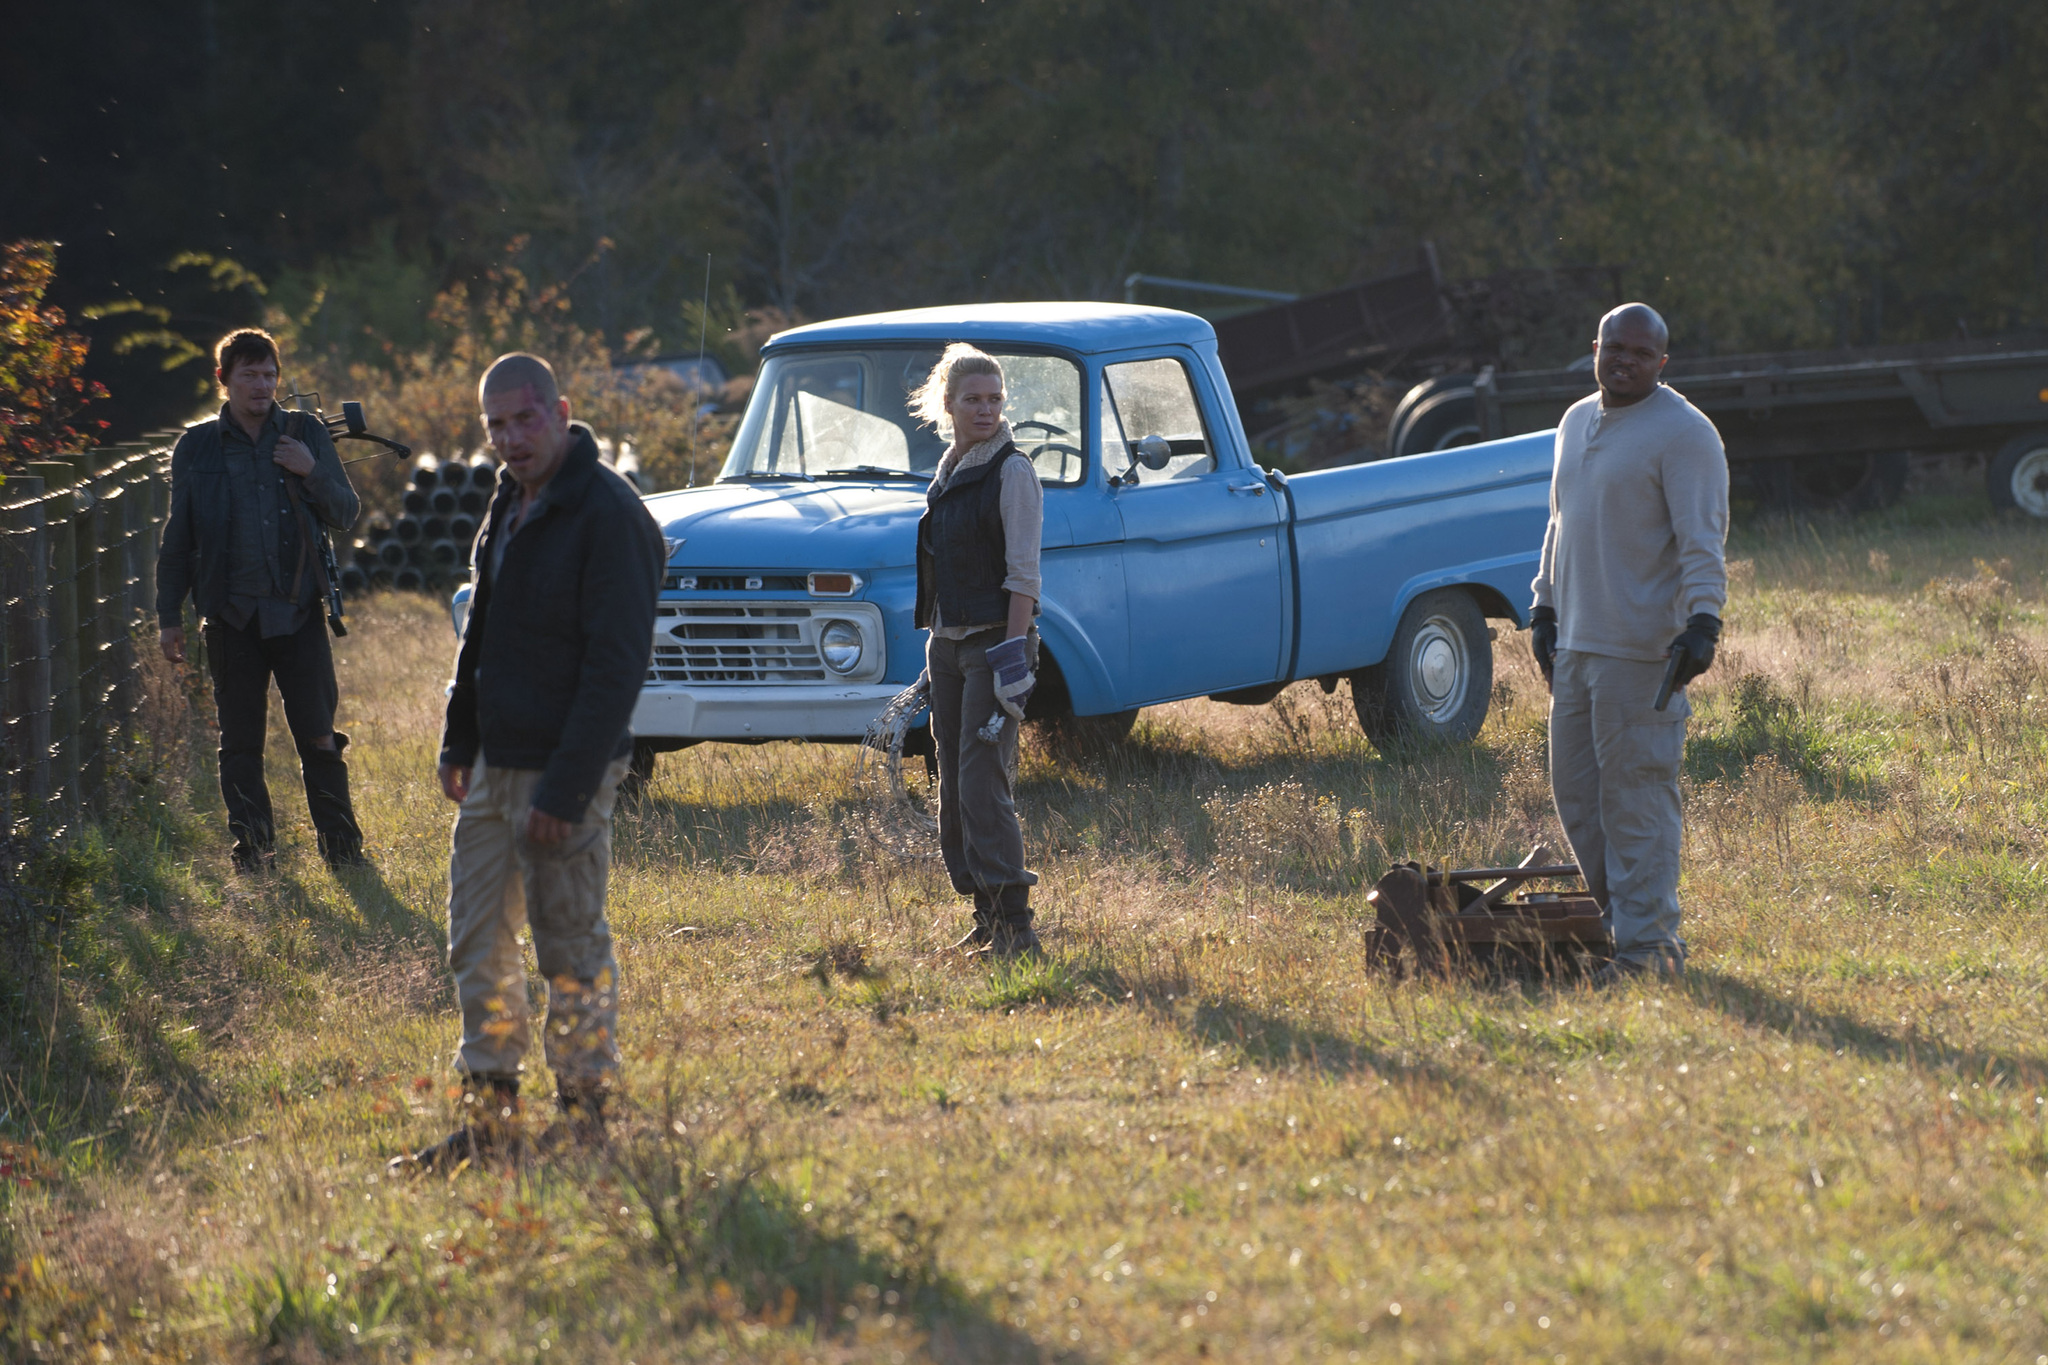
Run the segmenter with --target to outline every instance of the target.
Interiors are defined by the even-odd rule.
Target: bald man
[[[660,531],[629,483],[600,461],[591,430],[574,422],[550,367],[537,356],[514,352],[496,360],[479,383],[483,422],[504,472],[472,554],[474,592],[447,706],[438,775],[446,797],[460,804],[450,861],[449,953],[464,1031],[456,1061],[467,1121],[445,1140],[391,1163],[401,1171],[452,1170],[466,1162],[499,1163],[520,1154],[519,1094],[531,1029],[520,929],[527,926],[549,995],[543,1048],[565,1122],[550,1131],[588,1141],[602,1137],[605,1101],[617,1073],[618,970],[605,911],[613,803],[631,751],[630,719],[649,665],[664,555]]]
[[[1659,378],[1669,355],[1664,319],[1646,305],[1631,302],[1603,317],[1594,348],[1598,392],[1569,408],[1557,430],[1549,520],[1533,589],[1532,648],[1551,690],[1550,741],[1554,800],[1567,837],[1614,941],[1614,958],[1593,977],[1599,987],[1633,976],[1680,977],[1686,960],[1677,896],[1682,821],[1678,785],[1689,705],[1681,689],[1661,713],[1654,705],[1671,654],[1685,651],[1675,679],[1681,688],[1712,663],[1726,595],[1724,549],[1728,519],[1728,471],[1722,443],[1711,421]]]

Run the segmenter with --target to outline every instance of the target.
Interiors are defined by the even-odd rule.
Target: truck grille
[[[730,606],[665,603],[659,606],[653,656],[647,679],[648,683],[758,683],[823,681],[828,677],[815,643],[811,607],[799,605]]]
[[[739,592],[743,591],[804,592],[807,586],[805,577],[801,575],[750,573],[741,571],[692,569],[667,573],[664,580],[664,590],[680,590],[686,577],[693,583],[692,590],[702,592]]]

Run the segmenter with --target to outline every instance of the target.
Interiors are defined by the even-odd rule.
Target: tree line
[[[279,319],[331,375],[362,366],[391,376],[456,346],[449,290],[481,291],[509,259],[582,334],[615,351],[693,351],[708,254],[715,342],[758,320],[982,299],[1115,298],[1132,270],[1307,292],[1404,266],[1429,239],[1452,277],[1525,267],[1607,265],[1673,320],[1675,349],[1697,353],[1985,334],[2048,324],[2048,7],[2007,0],[1714,0],[1680,8],[1630,0],[1471,0],[1453,7],[1371,0],[411,0],[167,0],[107,7],[98,24],[48,6],[9,17],[0,51],[0,236],[62,240],[54,300],[94,337],[89,373],[114,389],[116,429],[138,430],[190,412],[205,385],[197,348],[230,323]]]

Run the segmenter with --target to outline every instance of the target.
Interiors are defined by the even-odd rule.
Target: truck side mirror
[[[341,406],[346,429],[351,435],[360,435],[367,429],[362,404],[358,401],[344,401]]]
[[[1173,457],[1172,445],[1167,439],[1155,433],[1144,436],[1136,443],[1135,452],[1138,462],[1148,469],[1155,472],[1165,469]]]

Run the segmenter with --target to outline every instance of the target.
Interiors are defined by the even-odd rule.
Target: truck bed
[[[1287,482],[1294,506],[1295,570],[1300,575],[1298,652],[1292,676],[1309,677],[1348,671],[1383,659],[1403,608],[1416,594],[1446,583],[1474,583],[1484,613],[1522,624],[1547,519],[1554,441],[1547,431],[1432,453],[1304,474]]]

